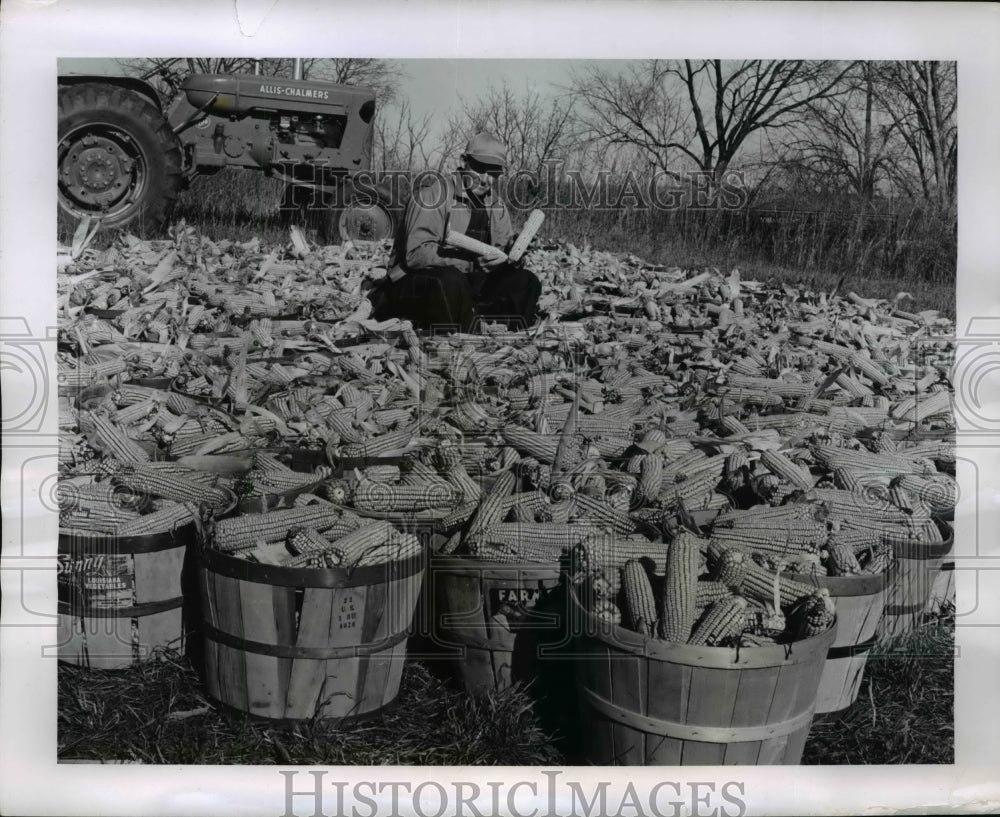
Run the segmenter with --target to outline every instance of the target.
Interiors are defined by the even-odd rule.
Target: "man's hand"
[[[499,253],[492,255],[486,255],[479,257],[478,262],[481,267],[487,271],[491,271],[496,269],[503,265],[507,260],[506,255]]]

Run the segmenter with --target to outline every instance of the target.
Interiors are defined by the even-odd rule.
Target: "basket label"
[[[359,619],[355,597],[352,595],[345,595],[339,602],[336,609],[337,623],[337,629],[341,630],[356,629],[359,625]]]
[[[97,554],[74,559],[65,554],[60,554],[57,580],[60,597],[73,603],[74,596],[84,607],[96,609],[115,609],[129,607],[134,604],[134,574],[131,555]]]
[[[504,606],[519,608],[533,608],[541,597],[542,591],[539,587],[528,588],[520,587],[512,588],[490,588],[489,592],[490,596],[491,607],[494,611]]]

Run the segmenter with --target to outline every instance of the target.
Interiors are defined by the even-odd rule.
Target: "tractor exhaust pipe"
[[[303,61],[300,57],[293,60],[293,80],[303,80]]]

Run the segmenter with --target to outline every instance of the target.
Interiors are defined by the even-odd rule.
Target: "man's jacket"
[[[441,266],[450,266],[467,273],[473,269],[474,256],[467,251],[445,246],[442,241],[449,230],[465,234],[469,224],[472,209],[459,174],[449,176],[431,175],[416,186],[407,205],[403,221],[396,235],[391,264],[390,277],[395,280],[408,271]],[[491,191],[484,199],[489,219],[491,244],[502,249],[514,234],[507,209],[495,191]]]

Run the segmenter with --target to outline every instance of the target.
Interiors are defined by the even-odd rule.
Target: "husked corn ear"
[[[615,508],[606,501],[578,493],[574,498],[575,507],[579,515],[609,527],[619,534],[628,534],[635,530],[635,522],[625,513]]]
[[[412,558],[422,553],[422,547],[418,538],[410,533],[393,537],[388,542],[374,547],[363,553],[356,563],[358,567],[381,564],[388,562],[401,561]]]
[[[482,496],[482,489],[479,483],[471,477],[459,457],[454,463],[448,466],[447,473],[447,481],[459,492],[461,503],[477,502]]]
[[[458,505],[453,511],[439,520],[437,525],[441,532],[449,535],[453,532],[457,530],[469,520],[479,506],[479,501],[471,501]]]
[[[368,480],[363,480],[354,488],[353,503],[358,509],[373,512],[395,512],[425,510],[431,508],[453,507],[456,503],[457,493],[454,487],[445,481],[440,481],[426,486],[412,485],[401,483],[389,485]]]
[[[717,560],[715,568],[715,579],[723,585],[729,588],[738,590],[741,586],[746,574],[746,569],[749,558],[743,551],[731,547],[723,549]]]
[[[268,543],[281,542],[291,527],[297,526],[310,527],[318,531],[323,531],[338,523],[342,518],[341,512],[332,506],[320,505],[309,505],[298,508],[285,509],[256,514],[247,514],[220,520],[215,525],[214,548],[224,551],[232,551],[254,545],[254,541],[261,540]]]
[[[536,459],[542,463],[551,466],[555,459],[558,446],[559,439],[551,435],[544,435],[520,426],[506,425],[499,430],[506,443],[519,451]]]
[[[154,467],[152,464],[140,465],[125,463],[116,473],[113,478],[114,482],[131,490],[180,502],[204,503],[217,508],[224,504],[228,496],[227,492],[202,483],[200,472],[189,469],[178,469],[173,472]]]
[[[469,544],[470,553],[475,557],[482,560],[509,563],[519,563],[558,564],[567,548],[559,541],[547,542],[535,537],[525,541],[509,541],[506,536],[492,536],[492,529],[485,529]]]
[[[820,634],[832,626],[835,620],[835,607],[832,602],[827,591],[823,591],[811,593],[799,600],[794,609],[790,614],[797,639],[809,638]]]
[[[748,560],[746,567],[746,573],[740,591],[749,598],[765,602],[773,603],[774,595],[775,574],[756,564],[752,560]],[[791,605],[800,598],[813,592],[812,586],[777,575],[777,582],[780,601],[779,606],[783,609]]]
[[[149,461],[150,457],[147,452],[107,418],[95,412],[83,412],[81,418],[81,422],[87,422],[94,430],[99,439],[103,450],[106,456],[111,456],[124,463],[139,463]]]
[[[129,521],[122,525],[117,532],[122,536],[135,536],[169,531],[193,521],[197,515],[197,509],[191,503],[172,503],[161,509]]]
[[[697,582],[695,593],[695,603],[697,608],[702,609],[709,606],[715,602],[733,595],[731,589],[725,584],[719,581],[711,580],[701,580]]]
[[[467,536],[471,538],[487,527],[491,527],[501,521],[506,513],[504,502],[512,493],[516,484],[515,474],[509,471],[500,474],[489,490],[483,497],[469,524]]]
[[[301,556],[310,554],[323,556],[325,565],[330,567],[343,563],[344,554],[342,550],[335,547],[331,541],[312,529],[304,527],[294,527],[289,530],[286,540],[286,547],[294,556]]]
[[[684,643],[690,637],[696,616],[696,590],[700,568],[701,558],[698,540],[691,534],[679,533],[670,544],[667,552],[665,577],[660,598],[659,613],[659,634],[662,639]]]
[[[826,545],[827,555],[826,565],[829,576],[841,576],[854,575],[861,572],[861,567],[852,547],[835,539],[831,539]]]
[[[653,501],[657,498],[662,488],[663,472],[664,467],[662,458],[657,454],[645,454],[640,457],[638,477],[638,491],[636,497],[642,504]]]
[[[68,510],[60,514],[60,527],[65,530],[69,530],[108,533],[118,533],[121,527],[141,518],[137,511],[105,505],[95,505],[90,507]]]
[[[745,626],[745,612],[747,608],[747,599],[740,596],[731,596],[713,603],[702,618],[697,624],[689,640],[689,644],[697,646],[714,646],[741,634]]]
[[[898,487],[910,493],[918,500],[929,506],[932,511],[941,512],[953,510],[958,498],[958,488],[955,479],[946,474],[938,472],[932,475],[925,477],[909,474],[900,476],[897,481]]]
[[[769,449],[761,452],[760,461],[768,470],[795,487],[804,490],[808,490],[813,486],[813,482],[809,475],[802,468],[780,452]]]
[[[721,429],[725,432],[727,436],[736,436],[751,435],[750,429],[738,419],[731,415],[726,415],[720,418],[719,423]]]
[[[665,566],[668,547],[664,544],[650,541],[640,536],[631,537],[616,536],[607,529],[599,527],[588,532],[573,549],[573,554],[576,568],[585,573],[603,572],[607,575],[617,575],[627,561],[647,559],[651,560],[655,568]]]
[[[735,452],[726,456],[723,473],[726,487],[735,490],[743,487],[746,483],[750,468],[749,460],[744,452]]]
[[[864,375],[880,386],[884,386],[889,383],[890,378],[883,368],[873,361],[872,359],[861,353],[856,352],[851,354],[848,359],[850,364],[855,370]]]
[[[600,532],[601,526],[590,523],[497,523],[476,533],[474,537],[490,544],[502,544],[517,548],[534,547],[562,550],[571,548],[582,541],[590,534]]]
[[[343,457],[365,457],[384,456],[394,452],[403,450],[410,444],[418,432],[416,427],[412,426],[400,430],[388,432],[368,439],[363,442],[343,446],[341,452]]]
[[[365,520],[371,524],[365,524],[351,532],[335,540],[333,546],[343,552],[343,564],[348,567],[357,565],[367,552],[386,544],[394,532],[394,527],[386,520]]]
[[[651,638],[656,632],[657,622],[656,602],[650,580],[642,563],[636,560],[629,560],[623,568],[622,581],[626,614],[629,628]]]

